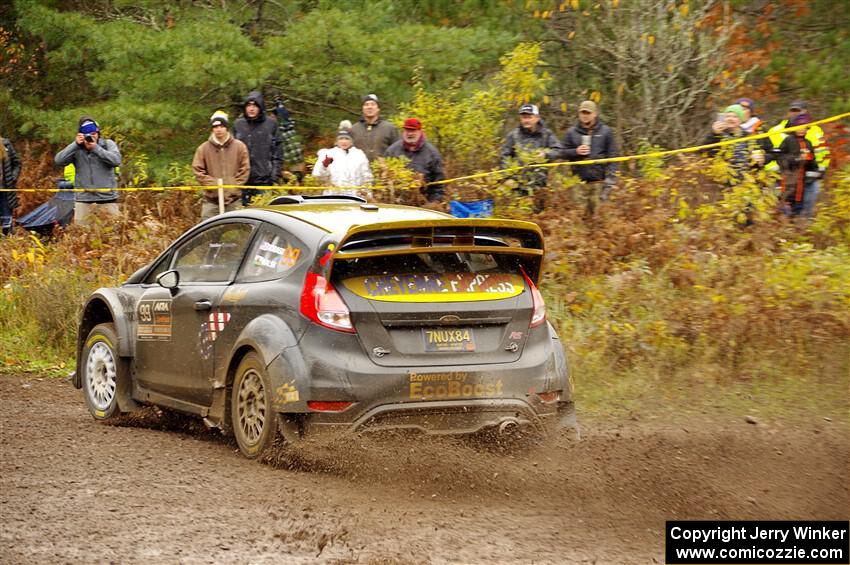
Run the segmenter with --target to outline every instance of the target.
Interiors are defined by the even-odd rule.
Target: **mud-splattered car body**
[[[289,440],[331,433],[408,428],[431,434],[473,433],[486,428],[528,427],[543,433],[574,422],[570,378],[563,346],[545,315],[545,307],[536,286],[542,267],[543,237],[534,223],[494,219],[457,219],[439,212],[402,206],[368,204],[353,198],[283,197],[278,205],[223,214],[193,227],[119,288],[100,288],[89,298],[80,321],[76,380],[95,418],[107,418],[145,402],[201,416],[208,425],[234,432],[243,452],[250,457],[267,448],[278,429]]]

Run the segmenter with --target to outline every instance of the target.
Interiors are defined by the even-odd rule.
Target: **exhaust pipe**
[[[509,419],[502,422],[499,426],[499,435],[510,435],[516,433],[519,429],[519,423],[515,420]]]

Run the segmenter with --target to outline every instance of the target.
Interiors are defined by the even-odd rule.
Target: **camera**
[[[89,143],[94,143],[95,141],[94,137],[93,136],[89,134],[85,134],[84,136],[84,140]]]

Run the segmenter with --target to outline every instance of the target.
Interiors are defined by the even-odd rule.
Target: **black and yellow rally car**
[[[269,447],[280,430],[286,441],[370,430],[411,429],[430,434],[466,434],[488,429],[528,428],[543,435],[574,422],[571,383],[563,347],[547,317],[538,287],[544,251],[542,232],[534,223],[494,219],[457,219],[436,211],[404,206],[370,204],[356,197],[283,196],[267,207],[221,214],[190,229],[148,265],[133,274],[121,287],[97,289],[86,302],[79,325],[75,387],[82,388],[87,406],[96,419],[109,419],[147,403],[202,417],[207,425],[234,434],[242,453],[253,458]]]

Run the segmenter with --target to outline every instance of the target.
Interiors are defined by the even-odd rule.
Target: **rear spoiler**
[[[541,229],[536,224],[519,220],[434,218],[425,220],[402,221],[353,226],[342,238],[330,257],[330,261],[348,260],[369,257],[418,253],[482,253],[505,254],[515,256],[531,279],[538,284],[542,269],[542,261],[544,253],[544,243]]]

